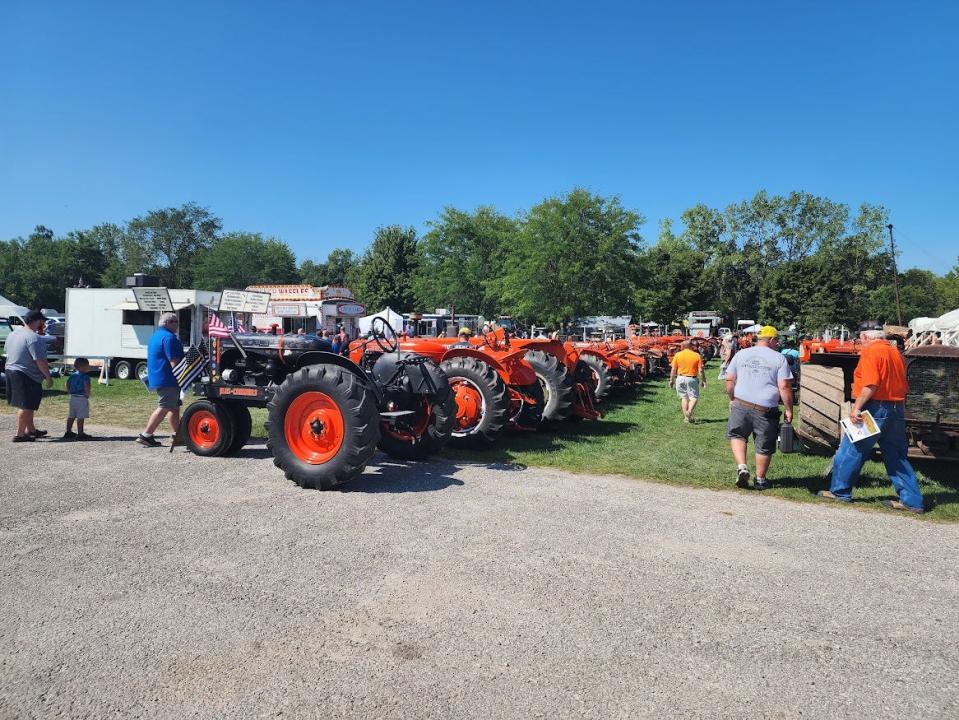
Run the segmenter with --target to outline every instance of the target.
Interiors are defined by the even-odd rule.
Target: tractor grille
[[[959,349],[941,346],[912,349],[906,353],[907,377],[909,388],[906,403],[907,416],[913,420],[933,423],[938,422],[959,425]]]

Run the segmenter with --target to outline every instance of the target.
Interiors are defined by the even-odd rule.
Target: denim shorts
[[[764,412],[743,405],[734,401],[731,406],[727,429],[727,439],[737,439],[748,440],[751,435],[755,438],[755,452],[760,455],[773,455],[776,449],[780,420],[780,411],[778,407]]]

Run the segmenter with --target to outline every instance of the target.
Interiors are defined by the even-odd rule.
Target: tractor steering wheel
[[[378,347],[385,352],[390,353],[396,352],[398,348],[397,333],[387,320],[377,315],[371,322],[370,328],[371,342],[375,342]]]

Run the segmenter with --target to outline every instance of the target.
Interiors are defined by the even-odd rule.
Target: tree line
[[[866,318],[896,321],[892,259],[887,242],[888,210],[864,203],[854,213],[848,205],[802,191],[773,196],[764,191],[722,210],[699,204],[681,213],[678,231],[671,220],[661,222],[654,242],[640,234],[646,219],[613,196],[606,197],[578,188],[509,216],[488,205],[471,211],[448,207],[428,223],[421,237],[413,227],[380,226],[364,253],[336,247],[323,259],[298,260],[286,242],[254,232],[223,232],[222,220],[197,204],[154,210],[120,225],[106,223],[60,236],[41,224],[29,237],[0,241],[0,293],[28,306],[63,308],[66,286],[116,287],[134,271],[157,275],[166,286],[217,289],[264,283],[346,284],[371,308],[430,311],[438,306],[491,317],[503,314],[551,326],[585,315],[621,314],[668,323],[695,309],[715,309],[724,316],[814,329],[835,324],[853,325]],[[959,261],[944,275],[914,268],[899,274],[903,318],[938,315],[959,306]]]

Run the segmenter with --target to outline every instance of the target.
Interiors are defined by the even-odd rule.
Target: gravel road
[[[612,717],[959,718],[959,527],[823,505],[796,504],[751,493],[710,491],[504,465],[380,462],[340,492],[304,492],[284,479],[258,445],[231,459],[207,459],[134,445],[131,432],[93,427],[98,442],[10,444],[12,417],[0,417],[0,717],[245,717],[249,716],[384,717]]]

